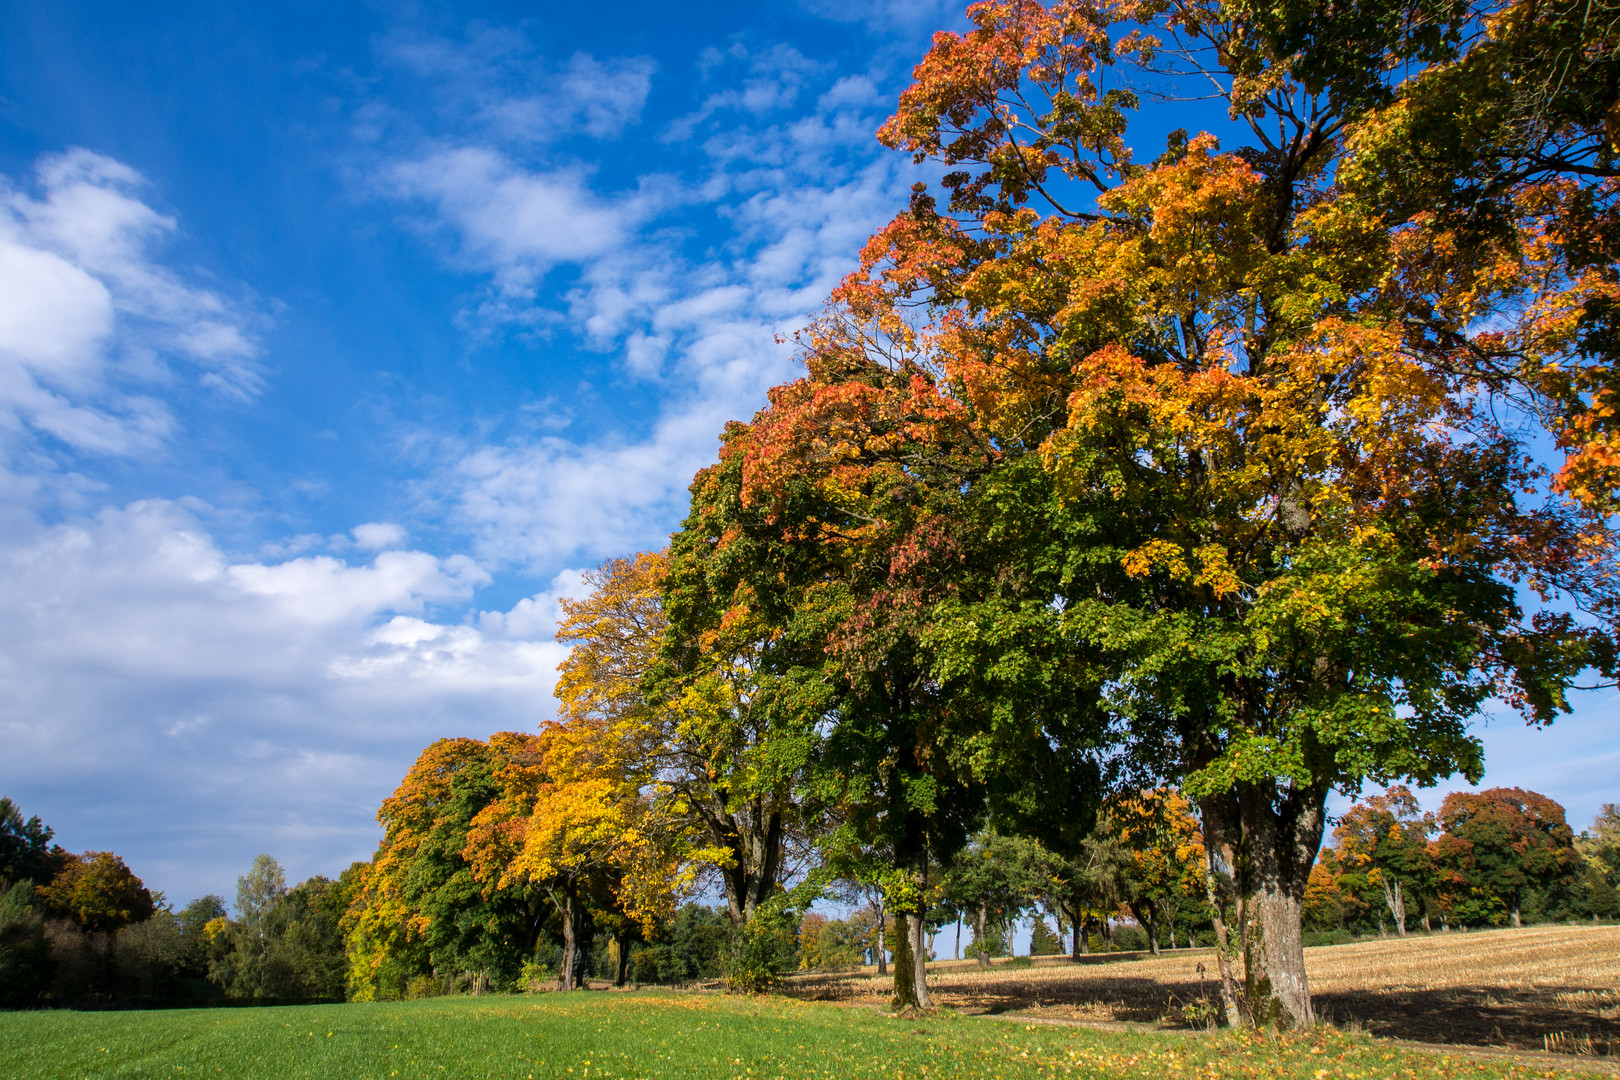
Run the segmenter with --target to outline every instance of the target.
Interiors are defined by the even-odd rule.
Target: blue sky
[[[0,45],[0,564],[0,790],[45,819],[72,850],[113,848],[173,900],[230,890],[257,851],[274,853],[294,877],[335,872],[376,845],[375,807],[432,738],[534,727],[551,713],[556,602],[601,558],[659,544],[681,517],[690,474],[713,458],[722,423],[751,413],[795,368],[776,336],[802,326],[917,177],[908,159],[879,149],[872,136],[933,30],[959,24],[957,9],[923,0],[673,5],[103,4],[8,2]],[[1620,792],[1620,704],[1610,690],[1544,733],[1508,718],[1486,727],[1491,782],[1532,786],[1565,802],[1578,825]],[[1157,112],[1147,129],[1224,127],[1224,117]]]

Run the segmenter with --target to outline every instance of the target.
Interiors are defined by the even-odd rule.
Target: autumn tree
[[[610,560],[587,574],[588,595],[564,601],[558,640],[571,646],[556,689],[563,724],[590,727],[617,748],[614,760],[627,770],[622,780],[646,794],[645,810],[658,820],[664,845],[679,844],[688,860],[718,876],[734,923],[744,926],[781,883],[792,846],[801,840],[808,824],[799,781],[811,737],[802,721],[787,730],[771,707],[770,674],[757,628],[736,620],[711,634],[670,634],[667,603],[690,625],[692,607],[702,604],[702,577],[690,560],[672,577],[668,552],[643,552],[631,558]]]
[[[70,919],[89,933],[105,933],[149,919],[157,908],[152,895],[115,852],[92,852],[68,857],[65,865],[49,883],[38,888],[38,894],[50,915]]]
[[[1135,782],[1175,783],[1197,803],[1212,866],[1232,873],[1245,973],[1242,1014],[1253,1023],[1311,1023],[1299,914],[1332,788],[1479,774],[1479,747],[1465,727],[1482,703],[1499,695],[1543,722],[1567,707],[1566,692],[1585,668],[1613,669],[1614,537],[1602,515],[1602,474],[1604,366],[1555,315],[1590,296],[1558,230],[1565,197],[1526,178],[1499,202],[1505,226],[1477,237],[1417,205],[1401,210],[1381,183],[1383,148],[1402,95],[1344,90],[1345,71],[1386,71],[1391,57],[1446,64],[1463,44],[1411,51],[1400,19],[1347,23],[1348,43],[1378,61],[1291,74],[1321,59],[1244,7],[1213,4],[1107,5],[1000,0],[973,5],[965,34],[938,34],[880,138],[946,168],[938,192],[920,185],[907,209],[867,245],[861,270],[837,292],[852,325],[876,327],[923,359],[884,367],[865,338],[831,336],[811,349],[810,378],[773,396],[773,436],[754,452],[763,487],[786,499],[810,469],[827,476],[801,531],[837,529],[831,548],[887,527],[891,552],[930,534],[959,539],[959,522],[989,521],[988,537],[1024,536],[999,576],[1017,586],[1074,670],[1105,673],[1094,682]],[[1150,164],[1126,140],[1136,97],[1113,72],[1121,64],[1225,98],[1248,143],[1225,152],[1213,137],[1177,134]],[[885,586],[925,647],[912,666],[933,673],[954,638],[983,642],[976,664],[993,672],[999,643],[976,634],[975,607],[925,590],[935,565],[914,557]],[[1537,429],[1563,440],[1566,471],[1555,476],[1526,453]],[[874,513],[873,497],[897,491],[938,515]],[[1572,392],[1552,373],[1582,371]]]
[[[499,733],[486,742],[466,738],[440,739],[425,749],[377,814],[385,834],[345,919],[351,996],[358,1000],[401,994],[408,978],[433,974],[449,978],[461,973],[475,980],[513,976],[524,959],[532,957],[550,907],[541,893],[523,886],[497,891],[492,880],[475,872],[485,852],[475,841],[475,821],[491,805],[519,800],[522,792],[537,789],[537,736],[519,733]]]
[[[1334,834],[1339,871],[1360,870],[1366,874],[1370,883],[1379,890],[1399,936],[1406,936],[1407,902],[1415,899],[1421,906],[1425,930],[1430,928],[1429,902],[1434,894],[1438,879],[1429,840],[1436,828],[1434,816],[1423,812],[1408,787],[1394,784],[1386,791],[1354,804],[1335,827]]]
[[[1201,910],[1207,916],[1205,877],[1206,859],[1200,828],[1187,799],[1172,789],[1150,789],[1117,799],[1107,808],[1101,828],[1104,834],[1116,838],[1123,857],[1119,872],[1124,902],[1147,934],[1150,950],[1159,954],[1161,932],[1168,928],[1171,947],[1175,948],[1175,927],[1179,916],[1190,910]]]
[[[620,980],[627,966],[630,925],[639,925],[648,936],[673,912],[693,874],[688,830],[683,829],[679,809],[657,801],[643,787],[645,760],[631,755],[639,745],[603,717],[572,717],[543,727],[539,742],[544,779],[532,796],[533,807],[523,826],[521,843],[497,880],[498,889],[525,881],[549,895],[564,934],[560,988],[574,990],[581,962],[580,930],[591,909],[623,916],[619,937]]]
[[[1477,792],[1453,792],[1446,797],[1436,818],[1442,831],[1434,846],[1446,903],[1459,921],[1499,923],[1505,919],[1520,927],[1522,908],[1531,897],[1543,900],[1549,891],[1571,885],[1579,864],[1572,833],[1561,806],[1546,796],[1516,788],[1492,788]]]
[[[1100,799],[1100,713],[1094,672],[1066,657],[1046,594],[1029,588],[1019,567],[1031,539],[1025,531],[991,529],[999,511],[988,503],[1018,499],[1018,489],[973,488],[965,482],[989,467],[992,449],[965,424],[966,412],[937,387],[927,360],[907,335],[833,311],[800,339],[808,377],[772,391],[770,407],[726,431],[719,464],[701,472],[693,484],[693,510],[674,545],[703,570],[704,606],[673,626],[682,637],[699,637],[728,625],[753,625],[769,635],[777,701],[798,724],[821,725],[810,772],[811,789],[837,810],[845,844],[885,852],[887,907],[906,922],[906,939],[896,942],[896,998],[904,1005],[927,1006],[924,968],[900,963],[925,949],[928,869],[948,862],[987,819],[1018,833],[1043,816],[1082,822]]]

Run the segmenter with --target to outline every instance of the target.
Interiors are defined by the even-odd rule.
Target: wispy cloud
[[[146,184],[138,173],[116,160],[82,149],[41,158],[34,177],[37,196],[0,177],[0,424],[19,434],[47,435],[80,451],[120,454],[151,448],[170,435],[173,423],[168,407],[149,393],[172,379],[171,362],[180,361],[199,382],[237,400],[253,395],[261,387],[249,315],[158,262],[155,249],[177,229],[174,219],[153,209],[138,196]]]

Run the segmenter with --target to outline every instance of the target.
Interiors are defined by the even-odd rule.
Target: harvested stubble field
[[[1411,936],[1305,950],[1317,1013],[1339,1026],[1358,1027],[1376,1035],[1426,1042],[1620,1055],[1620,926],[1559,926]],[[1186,1027],[1185,1006],[1216,997],[1215,962],[1209,950],[1176,950],[1156,958],[1142,954],[1101,954],[1073,963],[1067,958],[1044,958],[1029,967],[996,966],[986,971],[969,961],[929,964],[930,990],[938,1005],[965,1012]],[[839,974],[805,974],[789,980],[786,993],[811,999],[877,1002],[889,997],[889,982],[870,968]],[[1207,968],[1202,985],[1197,967]]]

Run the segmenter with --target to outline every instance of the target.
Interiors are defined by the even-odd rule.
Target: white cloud
[[[401,545],[406,537],[406,531],[396,523],[366,523],[354,527],[351,531],[357,545],[368,550],[381,550]]]
[[[587,170],[573,165],[539,173],[517,168],[499,152],[485,147],[461,147],[395,165],[388,177],[395,195],[432,203],[439,221],[457,235],[456,262],[491,274],[499,291],[509,296],[532,297],[536,279],[558,263],[584,263],[622,249],[651,210],[647,199],[639,193],[602,197],[590,190]]]
[[[789,351],[774,342],[806,322],[853,263],[864,239],[903,205],[914,168],[874,143],[879,95],[870,75],[843,75],[787,46],[751,49],[736,45],[699,61],[711,88],[688,128],[723,109],[751,117],[774,113],[817,90],[816,105],[785,123],[733,128],[696,148],[703,173],[694,179],[647,173],[628,191],[599,190],[594,173],[575,164],[523,165],[515,153],[478,141],[409,153],[381,172],[389,195],[429,205],[452,266],[488,275],[477,318],[485,324],[546,325],[550,342],[571,330],[584,348],[618,354],[623,378],[655,384],[663,402],[658,417],[639,430],[622,426],[582,438],[573,430],[450,451],[458,460],[429,487],[473,538],[477,556],[491,566],[515,565],[549,575],[561,562],[659,546],[684,512],[687,485],[696,469],[714,459],[724,422],[753,414],[769,386],[795,375]],[[701,227],[712,239],[702,252],[688,250],[689,238]],[[567,284],[546,281],[548,271],[567,265]]]
[[[130,167],[102,155],[79,149],[41,158],[36,170],[37,198],[0,177],[0,427],[51,436],[79,450],[120,455],[155,446],[170,435],[173,425],[167,406],[140,389],[168,382],[167,359],[186,361],[204,384],[239,399],[257,391],[256,348],[247,331],[247,319],[212,291],[190,285],[153,259],[157,244],[176,230],[176,222],[136,197],[145,181]]]
[[[557,589],[577,592],[578,574],[564,575],[548,590],[503,610],[447,619],[441,611],[463,609],[487,575],[464,557],[439,558],[420,551],[384,551],[363,562],[306,556],[275,562],[234,559],[217,545],[199,516],[206,508],[146,500],[75,523],[0,539],[0,673],[8,688],[0,712],[0,788],[57,827],[68,847],[114,847],[153,883],[183,902],[197,888],[224,888],[260,849],[279,855],[296,875],[333,871],[375,845],[371,814],[419,751],[436,737],[533,728],[551,712],[550,692],[563,651],[553,640]]]
[[[578,134],[601,140],[617,138],[639,121],[658,65],[648,56],[612,57],[602,60],[581,51],[555,65],[542,58],[523,32],[507,27],[479,26],[469,30],[462,41],[398,33],[383,40],[379,49],[384,58],[433,81],[440,106],[466,127],[479,128],[505,140],[544,143]]]

